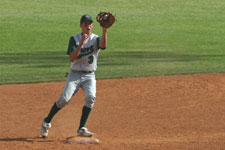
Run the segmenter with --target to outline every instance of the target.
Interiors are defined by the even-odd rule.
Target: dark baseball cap
[[[80,24],[85,23],[83,22],[89,21],[93,22],[93,20],[91,16],[87,14],[86,14],[82,16],[80,20]]]

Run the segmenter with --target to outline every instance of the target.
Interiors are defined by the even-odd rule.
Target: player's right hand
[[[89,37],[89,35],[85,33],[83,33],[83,35],[81,39],[81,43],[83,44],[85,40]]]

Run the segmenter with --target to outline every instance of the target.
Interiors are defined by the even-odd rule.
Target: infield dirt
[[[95,137],[99,139],[99,144],[70,144],[66,143],[66,138],[76,135],[76,130],[78,126],[82,108],[84,101],[84,94],[81,89],[72,99],[72,101],[56,115],[52,122],[52,127],[49,132],[49,137],[45,139],[39,138],[39,131],[43,117],[48,113],[51,107],[61,94],[65,82],[55,82],[45,83],[0,85],[0,150],[7,150],[15,149],[26,150],[36,149],[47,150],[53,149],[58,150],[81,149],[98,150],[96,149],[113,150],[122,150],[126,149],[133,150],[159,150],[163,149],[172,150],[177,149],[220,150],[225,149],[225,74],[197,74],[193,75],[186,75],[166,76],[135,78],[121,79],[106,79],[97,81],[97,96],[96,103],[87,123],[87,128],[91,131],[95,133]]]

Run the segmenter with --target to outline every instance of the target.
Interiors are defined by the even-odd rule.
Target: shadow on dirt
[[[66,140],[55,139],[51,139],[39,137],[19,137],[17,138],[0,138],[0,142],[16,142],[14,141],[19,142],[24,142],[33,143],[37,142],[42,143],[46,143],[59,142],[66,143]]]

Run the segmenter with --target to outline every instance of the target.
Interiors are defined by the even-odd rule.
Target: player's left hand
[[[107,12],[101,12],[97,15],[96,19],[100,24],[101,27],[106,28],[110,28],[115,21],[115,15],[111,14],[113,13]]]

